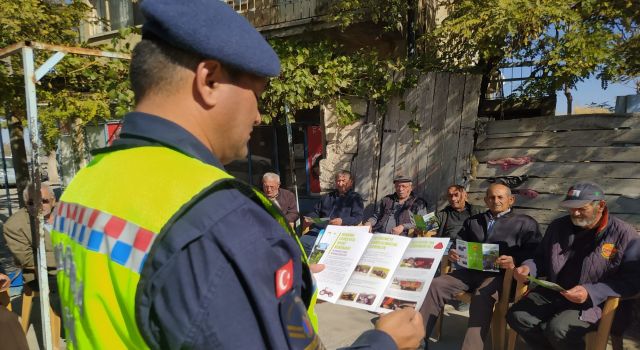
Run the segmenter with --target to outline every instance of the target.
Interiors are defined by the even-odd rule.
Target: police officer
[[[257,104],[269,77],[279,75],[279,61],[274,51],[249,23],[220,0],[145,0],[141,5],[145,20],[142,39],[133,52],[130,73],[137,109],[125,117],[120,139],[112,147],[98,152],[90,165],[78,173],[63,195],[54,224],[53,238],[60,270],[58,277],[69,348],[133,349],[142,348],[307,349],[322,348],[313,320],[314,295],[311,276],[300,246],[282,216],[263,195],[226,174],[222,165],[245,157],[252,127],[260,122]],[[413,310],[404,309],[381,317],[375,329],[361,334],[354,347],[386,349],[417,347],[424,334],[421,316]]]

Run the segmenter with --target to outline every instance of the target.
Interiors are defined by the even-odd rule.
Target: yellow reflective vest
[[[59,269],[58,281],[63,313],[63,320],[69,348],[92,349],[143,349],[147,346],[138,329],[135,318],[135,295],[143,265],[158,234],[171,225],[171,218],[206,189],[221,181],[228,181],[241,192],[265,208],[300,245],[299,241],[280,212],[259,192],[235,179],[223,170],[169,148],[158,146],[145,146],[99,153],[90,164],[79,172],[65,191],[58,206],[52,232],[52,239]],[[306,300],[311,321],[317,331],[317,320],[313,311],[317,293],[310,293],[312,300]],[[301,247],[303,264],[307,264],[307,257]]]

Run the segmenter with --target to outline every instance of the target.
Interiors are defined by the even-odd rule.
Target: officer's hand
[[[376,324],[376,329],[384,332],[391,336],[399,349],[415,349],[420,346],[421,341],[425,336],[425,328],[421,314],[413,308],[404,308],[381,316]]]
[[[528,280],[527,278],[530,272],[530,270],[528,266],[527,265],[523,265],[513,270],[514,271],[513,276],[515,280],[522,283],[526,283]]]
[[[392,228],[391,233],[396,235],[400,235],[404,231],[404,227],[403,225],[399,225],[397,226]]]
[[[340,218],[333,218],[335,219],[331,219],[328,224],[333,225],[342,225],[342,219]]]
[[[459,256],[456,250],[454,249],[450,249],[448,255],[448,259],[452,262],[458,262],[459,260]]]
[[[0,292],[2,292],[6,290],[10,287],[11,281],[9,277],[7,275],[0,273]]]
[[[312,273],[318,273],[324,270],[326,266],[327,265],[321,264],[309,264],[309,268]]]
[[[571,302],[578,304],[581,304],[587,301],[588,297],[589,297],[588,292],[583,286],[579,285],[567,290],[559,293],[565,297],[565,298]]]
[[[496,263],[498,264],[500,268],[505,269],[513,269],[516,267],[515,266],[513,258],[514,257],[503,255],[496,259]]]

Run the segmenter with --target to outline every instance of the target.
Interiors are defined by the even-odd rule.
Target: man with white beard
[[[534,258],[526,261],[514,271],[514,278],[525,283],[529,275],[539,278],[544,277],[549,281],[558,284],[565,291],[557,291],[537,286],[510,309],[507,315],[507,322],[525,341],[533,349],[585,349],[584,335],[596,328],[602,313],[603,304],[608,297],[629,297],[639,292],[640,261],[639,236],[633,227],[609,213],[602,188],[595,183],[584,182],[571,186],[561,206],[568,209],[569,215],[556,219],[550,224]]]

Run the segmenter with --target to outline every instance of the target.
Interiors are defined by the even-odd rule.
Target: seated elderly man
[[[534,349],[585,349],[584,335],[596,328],[602,312],[602,305],[608,297],[630,297],[640,292],[639,282],[640,272],[640,251],[638,245],[639,236],[633,227],[609,213],[602,188],[595,183],[583,182],[571,187],[561,205],[569,210],[569,214],[555,220],[550,224],[534,257],[526,261],[514,271],[514,278],[524,282],[528,276],[543,277],[563,288],[560,292],[537,286],[509,310],[507,317],[508,324]]]
[[[312,226],[307,234],[301,237],[301,242],[308,255],[312,249],[319,231],[327,225],[356,225],[362,222],[364,207],[362,197],[356,192],[352,190],[353,184],[353,179],[350,171],[339,171],[335,177],[335,190],[321,197],[319,202],[315,205],[314,210],[305,217],[305,226]],[[325,223],[321,224],[312,223],[314,218],[323,218],[329,220]]]
[[[515,212],[512,207],[515,200],[507,186],[500,184],[492,184],[487,190],[484,200],[489,210],[483,213],[475,215],[466,220],[459,234],[459,239],[472,242],[499,244],[500,254],[495,263],[502,269],[511,269],[532,256],[541,238],[537,222],[529,216]],[[470,315],[462,349],[483,349],[486,335],[490,327],[494,304],[498,299],[504,274],[460,268],[446,275],[439,276],[433,280],[421,310],[426,326],[427,337],[429,336],[445,302],[460,293],[469,291],[473,293],[469,309]],[[459,262],[459,257],[454,245],[449,252],[449,259],[453,262]]]
[[[291,226],[294,225],[299,216],[296,197],[294,193],[285,189],[280,188],[280,175],[269,172],[263,175],[262,185],[265,196],[275,204],[281,211]]]
[[[30,211],[35,215],[35,204],[30,196],[33,189],[33,184],[29,183],[23,193],[23,198],[27,206],[16,211],[5,223],[3,227],[4,238],[10,251],[18,265],[22,268],[25,284],[31,289],[37,291],[39,290],[38,282],[35,275],[35,260],[33,252]],[[52,213],[55,205],[55,197],[50,187],[42,183],[41,188],[41,193],[42,209],[45,220],[45,244],[47,265],[49,273],[50,303],[56,314],[60,315],[60,303],[56,278],[56,261],[50,236],[51,227],[53,222],[53,217]]]
[[[437,213],[436,216],[440,225],[437,233],[437,237],[450,237],[453,241],[458,237],[458,233],[462,230],[464,222],[470,217],[480,213],[483,211],[481,207],[467,203],[467,193],[464,187],[460,185],[455,184],[449,186],[447,189],[447,195],[448,205]]]
[[[410,178],[403,176],[399,176],[394,179],[395,193],[385,196],[381,201],[378,211],[363,224],[370,226],[372,232],[393,234],[400,235],[407,235],[410,229],[417,227],[413,215],[422,215],[426,214],[426,203],[423,199],[416,196],[413,192],[413,184]]]

